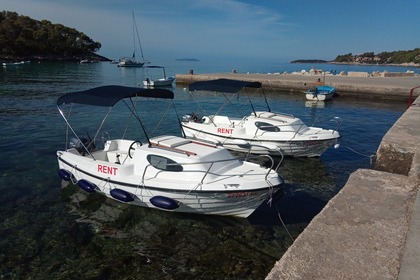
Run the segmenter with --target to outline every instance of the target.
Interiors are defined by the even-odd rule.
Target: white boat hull
[[[310,101],[324,101],[331,100],[333,97],[334,93],[322,94],[317,94],[309,92],[310,93],[306,93],[306,99]]]
[[[316,89],[311,89],[305,92],[306,94],[306,99],[310,101],[324,101],[331,100],[335,94],[336,92],[335,88],[331,86],[326,85],[322,85],[315,88]]]
[[[111,190],[116,189],[123,190],[133,195],[134,200],[129,203],[139,206],[162,209],[150,203],[153,197],[162,196],[169,198],[177,203],[179,207],[171,211],[202,214],[229,215],[247,218],[266,199],[272,197],[273,193],[279,191],[283,181],[277,173],[253,163],[240,161],[231,156],[231,160],[221,162],[210,165],[206,160],[226,159],[227,152],[224,148],[194,143],[186,139],[177,137],[169,137],[170,143],[185,143],[174,148],[170,146],[151,147],[144,145],[135,147],[133,159],[127,156],[128,147],[132,141],[126,140],[116,140],[108,141],[104,150],[92,153],[94,159],[89,155],[82,156],[74,149],[57,152],[59,168],[66,170],[72,174],[74,183],[82,179],[94,183],[96,191],[109,197],[115,199],[111,194]],[[172,172],[159,170],[148,164],[148,155],[157,155],[185,163],[183,172]],[[159,137],[156,142],[165,143],[166,139]],[[195,155],[188,155],[182,152],[187,150]],[[115,150],[110,148],[117,146],[124,148]],[[200,154],[208,156],[200,159]],[[191,160],[201,159],[196,162]],[[118,159],[119,163],[114,163]]]
[[[146,87],[165,86],[171,86],[173,82],[175,79],[175,77],[169,77],[160,79],[152,80],[145,80],[143,81],[143,85]]]
[[[225,116],[207,116],[200,120],[195,119],[183,120],[182,125],[184,131],[187,137],[213,143],[234,151],[249,152],[256,154],[283,155],[285,156],[306,157],[315,157],[319,156],[332,145],[336,144],[340,136],[337,130],[324,129],[315,127],[308,127],[299,119],[292,116],[272,113],[270,112],[257,112],[257,116],[251,115],[241,119],[229,118]],[[267,125],[267,128],[262,127],[258,128],[256,124],[262,124]],[[266,131],[271,128],[274,131]]]
[[[118,63],[118,67],[143,67],[144,63],[140,62],[125,61],[121,61]]]

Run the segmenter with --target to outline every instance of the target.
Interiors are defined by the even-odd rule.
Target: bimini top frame
[[[68,93],[60,97],[57,101],[57,106],[73,103],[89,105],[96,106],[113,107],[117,102],[125,98],[141,97],[152,98],[174,99],[174,94],[172,91],[165,89],[152,89],[132,87],[121,86],[115,85],[110,85],[108,86],[103,86],[81,91]]]
[[[60,108],[61,105],[71,104],[79,104],[104,107],[109,107],[108,113],[107,113],[98,129],[98,134],[107,117],[114,105],[119,101],[128,98],[131,102],[131,107],[127,102],[123,101],[139,122],[150,146],[150,138],[145,128],[136,111],[132,98],[137,97],[152,98],[173,99],[175,94],[171,91],[166,89],[162,89],[130,87],[115,85],[109,85],[107,86],[103,86],[81,91],[67,93],[58,98],[57,103],[57,107],[67,126],[77,138],[85,150],[93,157],[90,152],[88,147],[81,140],[70,124],[64,113]],[[96,134],[94,138],[96,138]]]
[[[271,109],[269,105],[266,97],[263,91],[261,82],[256,82],[239,80],[227,79],[214,79],[216,80],[201,81],[195,82],[189,85],[189,92],[198,91],[205,91],[218,92],[224,95],[227,101],[227,103],[220,107],[216,114],[222,110],[224,106],[232,102],[224,93],[235,93],[239,92],[242,88],[253,88],[257,90],[261,89],[268,111],[271,112]],[[252,102],[248,95],[248,100],[255,116],[256,116],[256,111]]]

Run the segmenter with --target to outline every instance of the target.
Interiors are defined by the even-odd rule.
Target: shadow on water
[[[75,217],[75,221],[61,230],[61,239],[56,241],[54,251],[62,252],[70,244],[74,244],[72,257],[66,257],[65,264],[58,265],[60,257],[56,258],[55,266],[50,265],[44,269],[57,280],[67,274],[86,279],[115,279],[121,276],[125,279],[183,279],[264,279],[273,265],[285,251],[292,241],[286,234],[283,228],[277,225],[264,225],[240,218],[174,213],[122,204],[95,193],[90,195],[71,184],[62,188],[62,200],[67,203],[70,214]],[[294,226],[301,231],[304,225]]]

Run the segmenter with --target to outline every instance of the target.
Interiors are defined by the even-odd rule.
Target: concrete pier
[[[420,182],[420,96],[387,133],[384,137],[377,152],[376,170],[360,169],[353,173],[344,187],[311,222],[277,263],[266,278],[267,280],[284,279],[382,279],[419,279],[420,271],[420,198],[419,186]]]
[[[364,77],[350,76],[330,75],[325,77],[325,84],[334,86],[339,93],[343,96],[347,96],[367,98],[378,98],[388,99],[407,100],[411,89],[420,85],[420,76],[416,75],[409,77]],[[223,78],[250,81],[260,81],[265,90],[277,90],[295,92],[301,94],[302,92],[315,87],[317,83],[318,79],[323,80],[325,76],[319,75],[266,74],[249,74],[227,73],[216,73],[212,74],[176,74],[176,83],[188,85],[192,82]],[[417,97],[420,91],[416,91]]]

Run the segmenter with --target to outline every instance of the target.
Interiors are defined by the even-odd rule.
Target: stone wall
[[[311,222],[299,236],[267,276],[266,280],[337,279],[383,279],[387,280],[406,279],[417,279],[420,274],[419,262],[420,258],[420,223],[418,222],[420,214],[420,195],[418,191],[420,182],[420,97],[415,101],[385,135],[377,152],[376,170],[360,169],[350,175],[348,182],[340,191]]]

